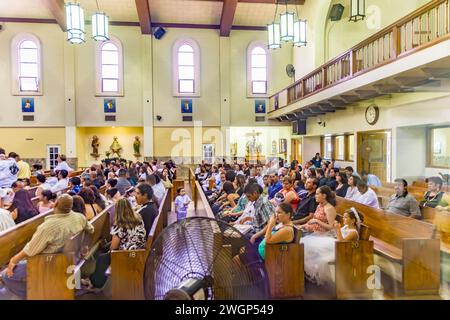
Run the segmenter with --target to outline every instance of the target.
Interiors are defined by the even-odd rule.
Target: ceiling
[[[151,16],[152,23],[202,24],[213,25],[220,25],[223,5],[223,0],[148,0]],[[275,12],[276,5],[274,4],[275,0],[239,0],[234,16],[233,23],[234,26],[265,26],[273,20]],[[43,4],[44,0],[0,0],[0,17],[5,18],[24,18],[47,19],[55,19],[50,10]],[[111,21],[134,22],[139,22],[135,0],[97,0],[100,10],[106,12],[109,16]],[[92,13],[97,10],[96,0],[77,0],[85,10],[85,14],[86,20],[90,20]],[[278,14],[284,12],[284,6],[279,5]],[[295,5],[288,5],[289,10],[295,11]],[[304,0],[295,0],[299,3],[304,4]]]

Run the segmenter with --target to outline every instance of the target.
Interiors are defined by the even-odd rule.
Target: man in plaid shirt
[[[252,221],[253,225],[253,230],[255,233],[259,231],[264,228],[270,217],[270,216],[274,214],[275,210],[273,206],[269,201],[267,197],[265,197],[261,194],[262,192],[261,188],[258,184],[254,183],[250,183],[245,187],[244,192],[246,196],[250,202],[254,202],[254,216]]]

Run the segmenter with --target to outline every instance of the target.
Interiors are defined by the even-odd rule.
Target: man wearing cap
[[[27,264],[25,259],[40,254],[50,254],[60,252],[64,246],[66,241],[76,234],[84,230],[88,233],[94,233],[94,228],[87,220],[84,215],[72,211],[73,200],[70,195],[64,194],[57,201],[54,209],[54,213],[46,217],[44,221],[37,229],[32,238],[18,254],[11,258],[7,269],[2,272],[2,278],[6,288],[13,293],[21,298],[26,299],[26,274]]]

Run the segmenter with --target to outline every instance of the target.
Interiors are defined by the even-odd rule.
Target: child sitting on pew
[[[330,236],[318,235],[313,234],[302,238],[301,241],[304,245],[304,269],[307,278],[318,285],[333,284],[334,280],[330,268],[329,263],[335,261],[335,241],[358,241],[360,227],[364,217],[353,208],[344,212],[343,221],[344,225],[341,229],[341,225],[335,220],[333,227],[337,237]]]
[[[43,213],[53,209],[54,205],[55,204],[51,201],[54,199],[54,194],[49,190],[44,190],[39,197],[39,203],[38,201],[37,207],[39,211],[39,213]]]

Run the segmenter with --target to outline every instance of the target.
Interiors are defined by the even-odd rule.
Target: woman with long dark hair
[[[11,205],[8,210],[11,212],[11,215],[16,224],[27,220],[34,216],[39,214],[38,210],[33,204],[29,195],[28,190],[21,189],[15,192],[13,201]]]

